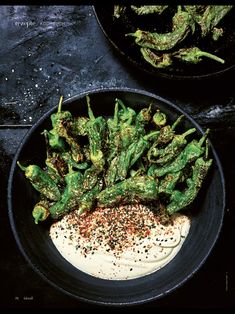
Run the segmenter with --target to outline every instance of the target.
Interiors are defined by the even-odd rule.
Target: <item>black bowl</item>
[[[188,280],[202,265],[210,253],[218,237],[222,225],[225,202],[225,193],[223,172],[217,154],[210,143],[210,152],[214,161],[213,165],[205,183],[203,191],[199,195],[192,211],[192,224],[189,234],[180,251],[172,261],[157,272],[136,279],[120,281],[99,279],[77,270],[58,253],[49,236],[49,226],[47,222],[35,225],[31,215],[32,209],[37,200],[38,195],[17,165],[17,159],[23,164],[37,163],[42,166],[45,159],[45,145],[44,138],[41,134],[42,130],[50,127],[50,114],[56,110],[56,106],[42,117],[29,131],[20,145],[13,161],[10,173],[8,187],[8,201],[10,224],[20,250],[31,265],[42,277],[55,287],[67,294],[77,299],[97,304],[114,305],[128,305],[139,304],[165,296]],[[188,128],[193,126],[197,129],[199,137],[203,132],[202,128],[186,113],[170,102],[153,94],[144,91],[124,88],[120,89],[112,89],[94,90],[89,93],[94,113],[108,116],[114,113],[114,100],[117,96],[127,104],[138,110],[152,103],[166,113],[170,120],[175,120],[182,112],[186,117],[183,127]],[[63,108],[69,110],[75,115],[86,114],[87,109],[86,105],[85,92],[64,102]]]
[[[235,68],[234,60],[235,56],[235,26],[234,22],[235,14],[235,7],[224,17],[220,24],[223,28],[224,32],[223,36],[218,41],[214,41],[209,38],[202,39],[190,35],[190,39],[187,38],[185,47],[196,46],[203,50],[219,56],[225,60],[224,64],[206,58],[201,62],[197,64],[193,64],[180,62],[175,62],[173,66],[163,69],[156,69],[144,60],[137,45],[135,43],[134,38],[124,35],[130,33],[134,33],[138,28],[150,31],[155,31],[156,26],[161,27],[162,23],[164,26],[167,20],[170,26],[171,22],[169,13],[164,13],[164,18],[159,17],[154,14],[145,16],[137,16],[131,9],[127,9],[125,13],[119,18],[113,18],[114,5],[105,6],[95,5],[93,8],[99,25],[113,47],[122,57],[139,70],[147,74],[155,77],[176,80],[194,80],[209,79],[217,77],[234,70]],[[166,32],[162,30],[157,30],[160,32]],[[180,49],[184,46],[180,44]]]

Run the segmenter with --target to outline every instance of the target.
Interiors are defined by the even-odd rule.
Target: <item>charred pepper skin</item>
[[[171,53],[165,53],[157,54],[157,53],[152,51],[150,48],[142,47],[141,46],[140,51],[141,53],[145,61],[146,61],[154,67],[156,68],[163,69],[168,67],[172,65],[173,64],[172,55]]]
[[[156,180],[150,177],[146,176],[135,176],[137,177],[132,177],[125,180],[121,182],[117,183],[111,187],[105,189],[97,195],[98,205],[99,207],[113,206],[117,205],[121,203],[123,204],[127,203],[129,204],[139,202],[155,201],[158,197],[158,190]]]
[[[176,120],[170,127],[170,125],[166,125],[160,129],[160,133],[157,139],[157,144],[166,144],[172,140],[175,134],[175,130],[176,128],[181,122],[184,118],[184,115],[180,115]]]
[[[207,7],[206,5],[185,5],[183,6],[186,11],[191,15],[195,22],[199,24],[199,23],[202,18],[204,12]]]
[[[137,133],[141,135],[145,135],[146,131],[145,130],[145,126],[150,122],[152,118],[151,113],[152,109],[152,105],[150,104],[148,108],[144,108],[140,110],[140,111],[136,116],[135,122],[136,126]]]
[[[23,170],[25,173],[26,178],[29,179],[34,188],[45,197],[50,200],[54,201],[58,201],[60,197],[61,194],[59,189],[57,185],[53,179],[49,176],[49,174],[42,170],[39,166],[35,165],[30,165],[26,167],[22,166],[18,161],[17,163],[21,170]]]
[[[169,196],[172,194],[175,187],[177,183],[181,177],[182,175],[181,171],[177,171],[179,172],[172,173],[168,173],[159,183],[159,194],[163,194]]]
[[[137,131],[144,132],[144,124],[143,120],[148,119],[147,114],[142,111],[137,118],[136,112],[131,108],[126,106],[120,99],[116,98],[115,103],[115,112],[114,121],[111,120],[115,136],[111,150],[111,157],[109,154],[108,161],[108,167],[104,179],[107,186],[113,185],[116,181],[123,180],[126,176],[127,170],[129,166],[129,159],[130,155],[128,152],[131,145],[137,141],[139,135]],[[122,109],[118,110],[119,106]]]
[[[173,53],[161,53],[161,55],[158,55],[152,51],[148,48],[140,48],[140,51],[144,59],[154,67],[159,68],[166,68],[170,66],[174,63],[174,59],[177,59],[183,62],[194,64],[196,64],[200,62],[205,58],[207,58],[218,62],[224,65],[225,61],[225,60],[219,57],[214,54],[204,51],[203,51],[197,47],[190,47],[188,48],[182,48]],[[219,39],[217,38],[222,35],[221,30],[222,29],[218,29],[214,28],[213,35],[214,40],[215,40]]]
[[[103,185],[103,179],[101,178],[100,177],[97,181],[96,185],[91,189],[85,193],[81,195],[80,199],[79,197],[79,202],[77,215],[79,215],[83,213],[85,211],[90,211],[96,205],[97,197],[97,196],[102,189]]]
[[[61,184],[63,182],[63,178],[59,172],[57,166],[57,158],[54,156],[48,156],[46,159],[45,163],[47,167],[46,172],[47,170],[48,175],[54,180],[56,184]]]
[[[158,14],[162,14],[164,10],[166,10],[168,7],[168,5],[145,5],[139,6],[131,5],[131,9],[137,14],[140,15],[144,15],[157,13]]]
[[[72,114],[68,111],[62,111],[63,96],[61,96],[59,101],[58,108],[56,113],[51,114],[51,120],[52,126],[53,128],[57,128],[58,124],[62,119],[71,120],[72,118]]]
[[[90,165],[92,166],[87,169],[86,169],[83,175],[83,181],[82,186],[84,191],[86,191],[90,190],[97,184],[100,172],[94,165]]]
[[[63,161],[66,165],[67,167],[66,169],[68,170],[68,167],[72,167],[78,170],[83,170],[88,168],[89,167],[89,163],[85,161],[86,162],[79,163],[75,162],[72,156],[71,152],[68,151],[68,152],[61,153],[59,157],[60,157],[59,159]],[[66,171],[67,174],[69,172],[67,171]],[[63,170],[63,174],[64,176],[64,172]]]
[[[46,145],[46,149],[47,157],[45,161],[46,166],[47,168],[47,172],[54,181],[58,184],[63,184],[63,179],[64,175],[68,172],[68,168],[67,165],[61,157],[61,153],[56,152],[58,151],[53,151],[49,143],[48,137],[45,135],[45,131],[44,133],[45,137]]]
[[[72,135],[76,138],[78,136],[87,136],[87,122],[90,120],[86,117],[80,116],[82,117],[77,117],[73,119],[73,122],[72,122],[70,127]]]

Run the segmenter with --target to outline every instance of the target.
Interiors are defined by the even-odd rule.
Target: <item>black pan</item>
[[[184,62],[175,62],[173,66],[165,69],[156,69],[145,61],[140,53],[139,48],[134,42],[134,38],[125,36],[125,34],[135,32],[137,28],[145,30],[154,31],[155,29],[157,19],[159,26],[166,22],[165,21],[169,20],[169,25],[171,20],[169,19],[170,13],[165,13],[164,18],[160,18],[155,15],[141,16],[134,14],[132,10],[128,9],[118,19],[113,17],[113,5],[107,6],[100,6],[98,5],[93,7],[96,17],[101,28],[108,39],[117,51],[129,62],[142,71],[157,77],[162,77],[170,79],[198,79],[216,77],[235,69],[235,8],[232,9],[224,18],[219,25],[223,27],[224,33],[222,37],[216,42],[212,40],[197,38],[197,36],[192,37],[187,43],[186,45],[198,46],[202,50],[207,51],[224,59],[225,63],[223,64],[206,58],[201,62],[195,65],[183,63]]]
[[[8,191],[8,203],[10,223],[17,243],[22,253],[33,268],[37,272],[47,281],[56,288],[68,295],[83,301],[114,306],[139,304],[165,296],[176,289],[188,280],[204,263],[211,251],[220,233],[224,214],[225,198],[224,178],[220,162],[214,148],[210,144],[210,152],[214,162],[204,188],[192,212],[193,217],[190,232],[180,251],[170,263],[155,273],[132,280],[105,280],[96,278],[76,269],[60,255],[49,237],[49,222],[42,223],[35,225],[31,213],[33,207],[39,197],[17,165],[17,159],[24,165],[35,163],[43,166],[45,159],[45,142],[41,132],[51,127],[50,115],[57,110],[57,105],[42,117],[29,131],[20,145],[14,158],[9,176]],[[120,89],[112,89],[94,90],[89,93],[94,114],[108,116],[113,114],[115,98],[119,98],[138,111],[152,103],[154,108],[159,108],[167,114],[170,123],[183,113],[186,118],[181,128],[196,127],[199,137],[203,132],[202,128],[186,113],[170,102],[160,97],[145,91],[124,88]],[[64,110],[69,110],[75,115],[84,115],[88,113],[84,93],[65,101],[63,106]],[[30,280],[25,277],[25,281]]]

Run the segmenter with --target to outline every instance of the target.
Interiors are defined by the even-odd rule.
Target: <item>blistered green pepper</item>
[[[148,149],[151,144],[150,141],[154,139],[158,136],[159,132],[160,131],[153,131],[148,134],[144,136],[140,136],[140,138],[136,140],[132,143],[129,146],[127,150],[122,150],[119,154],[119,155],[115,157],[111,164],[111,165],[108,170],[106,176],[106,181],[107,185],[112,185],[114,182],[124,180],[127,176],[130,169],[141,157],[144,153],[146,149]]]
[[[138,114],[136,116],[135,122],[136,126],[136,130],[139,135],[145,135],[145,127],[150,121],[152,117],[151,114],[152,108],[151,103],[148,108],[144,108],[140,110]]]
[[[174,55],[174,57],[181,59],[183,61],[195,64],[201,62],[203,57],[215,60],[216,61],[223,64],[225,63],[224,59],[221,58],[213,54],[201,50],[197,47],[192,47],[188,48],[183,48],[178,50]]]
[[[51,120],[53,129],[54,128],[58,128],[60,123],[61,123],[61,120],[66,120],[71,121],[73,119],[72,114],[68,111],[62,111],[63,96],[61,96],[59,101],[58,108],[56,113],[51,114]]]
[[[159,194],[163,193],[165,195],[171,195],[177,183],[181,177],[182,175],[181,171],[177,171],[179,172],[172,173],[168,173],[159,183]]]
[[[141,202],[156,201],[158,197],[157,181],[150,177],[146,176],[134,176],[105,189],[98,194],[97,198],[98,202],[98,206],[104,207],[107,206],[113,206],[121,204],[131,204]]]
[[[166,144],[172,140],[175,134],[175,130],[176,128],[184,118],[184,115],[180,115],[175,122],[171,125],[167,125],[163,126],[160,130],[159,137],[158,135],[156,145],[159,145]]]
[[[32,213],[33,219],[34,217],[35,224],[38,224],[38,222],[46,220],[50,214],[49,207],[50,209],[50,205],[51,206],[49,201],[45,200],[40,200],[34,207]]]
[[[130,145],[128,150],[127,152],[123,154],[125,162],[123,164],[126,166],[122,167],[122,163],[120,163],[120,167],[118,169],[119,177],[122,179],[126,178],[128,172],[135,163],[141,158],[144,153],[151,145],[151,141],[156,140],[156,139],[159,135],[159,131],[153,131],[143,136],[141,136],[138,141],[135,142]]]
[[[86,97],[87,101],[89,120],[87,123],[87,129],[89,142],[90,154],[90,159],[98,171],[102,171],[104,167],[105,163],[105,160],[103,150],[102,152],[103,148],[104,135],[106,131],[106,122],[104,118],[100,116],[100,117],[95,118],[90,105],[90,99],[88,96]]]
[[[208,129],[201,139],[199,141],[195,140],[193,140],[189,143],[187,145],[179,155],[169,164],[167,164],[161,167],[158,167],[154,164],[151,166],[148,173],[151,175],[159,177],[163,176],[168,173],[177,172],[181,170],[189,163],[194,161],[204,153],[205,149],[202,145],[206,139],[207,135],[208,135],[209,129]]]
[[[163,165],[173,160],[187,143],[186,136],[187,136],[195,132],[197,130],[194,128],[188,130],[184,133],[179,135],[175,135],[170,143],[164,148],[159,148],[155,146],[154,146],[149,150],[148,155],[148,160],[151,162],[156,163],[159,165]]]
[[[126,107],[122,100],[117,98],[116,97],[116,102],[118,102],[118,103],[121,108],[118,112],[118,116],[120,123],[121,124],[130,125],[134,122],[136,115],[136,114],[135,110],[129,107]]]
[[[59,153],[56,149],[56,152],[50,145],[49,140],[44,131],[45,138],[46,144],[46,149],[47,159],[46,157],[45,163],[47,167],[47,172],[50,176],[57,184],[61,184],[63,180],[64,175],[68,172],[68,168],[66,163],[65,162],[61,157],[61,155],[64,153]]]
[[[123,102],[119,99],[116,99],[122,109],[118,110],[119,128],[120,146],[120,150],[122,150],[127,149],[132,142],[136,139],[137,134],[137,130],[134,124],[136,116],[136,112],[132,108],[128,107],[125,106]]]
[[[62,102],[63,98],[61,96],[57,112],[52,114],[51,117],[52,124],[53,128],[50,132],[62,138],[63,137],[70,147],[72,156],[76,163],[77,162],[82,162],[84,157],[82,153],[81,148],[79,144],[76,139],[72,136],[72,133],[70,129],[73,121],[73,117],[71,113],[68,111],[62,111]]]
[[[61,194],[59,189],[56,183],[49,175],[49,174],[42,170],[39,166],[35,165],[30,165],[26,167],[22,166],[18,161],[17,163],[21,170],[23,170],[25,173],[26,178],[29,179],[33,187],[45,197],[50,200],[55,201],[59,200]]]
[[[96,198],[98,194],[102,189],[103,185],[103,179],[101,178],[100,177],[97,181],[97,182],[93,188],[80,196],[78,204],[79,202],[78,210],[77,214],[79,215],[83,213],[85,211],[90,211],[96,204]]]
[[[160,111],[160,109],[157,109],[157,110],[153,117],[153,122],[158,129],[159,129],[166,125],[167,119],[166,114]]]
[[[45,137],[46,142],[48,141],[49,146],[53,149],[55,150],[62,151],[60,152],[66,151],[68,147],[67,144],[63,138],[58,135],[55,131],[55,130],[51,129],[53,130],[47,131],[49,130],[44,130],[43,133]]]
[[[172,214],[187,207],[188,206],[193,202],[197,195],[199,190],[201,187],[202,183],[205,178],[210,167],[212,163],[212,159],[206,160],[205,161],[203,157],[201,157],[197,159],[193,168],[193,173],[192,178],[187,179],[187,184],[188,186],[186,190],[182,191],[177,190],[173,191],[170,200],[171,202],[166,206],[168,214]]]
[[[82,187],[83,177],[80,171],[73,171],[72,168],[69,168],[69,172],[65,177],[66,186],[64,191],[59,201],[49,208],[50,213],[52,218],[56,219],[62,216],[73,209],[78,203],[78,199],[81,195],[83,192]]]
[[[75,162],[72,156],[71,152],[68,151],[68,152],[61,153],[60,156],[61,158],[67,165],[68,166],[72,167],[79,170],[83,170],[88,168],[89,167],[89,163],[86,161],[85,161],[81,163]]]

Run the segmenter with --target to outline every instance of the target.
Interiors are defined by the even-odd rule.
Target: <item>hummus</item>
[[[178,214],[173,217],[173,223],[166,226],[161,224],[157,215],[147,207],[142,205],[129,205],[115,208],[99,208],[92,212],[87,212],[79,216],[76,211],[67,215],[61,220],[53,224],[50,229],[50,236],[55,246],[63,257],[74,266],[80,270],[88,274],[99,278],[113,280],[124,280],[136,278],[149,274],[158,270],[171,261],[179,251],[190,229],[190,219],[184,215]]]

